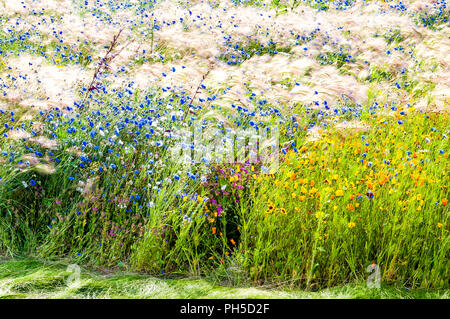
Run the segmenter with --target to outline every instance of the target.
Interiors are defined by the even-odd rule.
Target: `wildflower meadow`
[[[450,250],[449,224],[450,46],[450,13],[446,0],[388,1],[266,0],[194,0],[190,1],[154,0],[0,0],[0,259],[9,267],[22,258],[66,263],[80,267],[132,272],[160,278],[163,291],[165,278],[200,278],[235,289],[242,287],[270,287],[318,291],[355,284],[371,288],[394,287],[448,291]],[[14,294],[18,287],[0,269],[0,295]]]

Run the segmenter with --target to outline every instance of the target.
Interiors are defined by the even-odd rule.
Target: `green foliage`
[[[260,43],[259,41],[253,40],[249,40],[246,42],[240,42],[236,43],[228,41],[227,46],[229,47],[228,52],[224,53],[219,56],[219,59],[231,65],[238,65],[256,55],[263,55],[267,54],[273,56],[281,52],[288,53],[291,51],[292,47],[290,46],[282,46],[272,41],[265,44]]]
[[[404,38],[401,34],[400,30],[398,29],[393,29],[395,30],[390,30],[383,34],[383,38],[385,39],[388,44],[393,44],[391,43],[397,44],[403,41],[404,39]]]
[[[384,285],[379,289],[370,289],[365,283],[361,283],[332,288],[314,292],[307,292],[300,290],[294,290],[284,286],[278,288],[265,286],[249,289],[245,287],[239,288],[220,286],[206,279],[184,278],[150,277],[135,273],[125,272],[115,269],[106,274],[100,269],[81,267],[81,275],[79,284],[72,287],[68,285],[67,279],[74,273],[67,271],[67,261],[48,262],[26,259],[19,259],[15,260],[0,260],[0,298],[133,298],[180,298],[184,299],[207,298],[262,298],[266,299],[277,298],[354,298],[391,299],[396,298],[445,299],[450,296],[447,290],[426,290],[422,289],[414,290]]]
[[[351,63],[356,61],[355,60],[350,54],[341,51],[339,52],[327,52],[323,54],[317,54],[316,58],[322,66],[323,65],[327,65],[325,64],[331,65],[335,64],[337,68],[340,68],[347,63]]]
[[[92,51],[88,43],[83,42],[77,46],[61,45],[61,43],[57,41],[48,41],[49,39],[41,36],[39,43],[31,39],[31,32],[26,32],[6,33],[0,32],[0,55],[5,57],[17,55],[24,53],[34,54],[35,55],[44,57],[49,62],[53,64],[59,65],[78,64],[84,67],[88,66],[92,61]],[[5,61],[0,61],[0,70],[6,66]],[[49,42],[43,45],[42,42]]]
[[[418,25],[426,27],[432,30],[436,30],[440,29],[442,25],[449,22],[450,18],[450,10],[443,8],[440,9],[442,10],[431,12],[422,12],[414,17],[414,22]]]
[[[394,77],[394,75],[390,72],[384,68],[380,67],[373,67],[375,68],[371,68],[371,72],[367,79],[369,82],[378,81],[376,82],[388,81],[392,80]]]
[[[448,225],[447,202],[448,163],[440,163],[441,157],[439,149],[448,147],[446,140],[436,136],[434,145],[426,145],[431,155],[423,155],[419,153],[429,132],[443,132],[446,126],[445,120],[435,116],[412,115],[402,120],[408,123],[399,124],[383,119],[363,133],[342,132],[336,131],[328,133],[322,140],[305,144],[298,153],[292,152],[286,156],[285,161],[278,174],[264,178],[259,184],[259,200],[246,221],[245,236],[251,240],[242,249],[248,253],[245,266],[254,281],[292,281],[307,288],[318,286],[342,283],[363,277],[367,266],[373,262],[381,267],[382,281],[393,281],[415,287],[449,287],[445,280],[448,264],[441,262],[448,253],[450,244],[447,230],[443,230],[443,225]],[[405,136],[415,136],[408,140],[403,140]],[[388,153],[378,154],[382,149]],[[381,156],[388,156],[383,161]]]
[[[8,111],[0,113],[0,152],[0,255],[36,255],[43,258],[63,258],[85,265],[133,270],[154,274],[202,276],[230,285],[266,285],[300,287],[312,290],[363,281],[367,276],[367,266],[373,263],[380,265],[383,283],[394,283],[399,286],[447,289],[449,240],[448,231],[448,114],[419,113],[403,107],[386,119],[372,106],[364,109],[354,100],[341,95],[336,105],[326,105],[326,109],[307,109],[305,116],[297,116],[301,103],[272,105],[264,97],[258,98],[248,82],[243,84],[245,102],[232,100],[240,115],[214,106],[212,91],[196,100],[184,92],[182,98],[168,87],[143,92],[133,88],[134,82],[122,91],[108,76],[114,73],[105,70],[101,88],[79,90],[86,102],[73,117],[60,109],[34,114],[40,128],[31,135],[59,142],[55,148],[45,147],[26,138],[10,138],[10,132],[20,127],[35,128],[26,115],[33,112],[5,99]],[[207,119],[201,124],[213,124],[221,129],[256,126],[263,128],[278,124],[282,127],[280,171],[269,175],[261,173],[261,163],[234,163],[215,165],[194,164],[189,168],[206,179],[189,178],[184,168],[173,163],[169,153],[175,126],[191,128],[192,120],[174,114],[184,113],[201,117],[206,110],[224,117],[223,121]],[[43,36],[38,43],[25,32],[0,33],[0,72],[7,70],[9,58],[24,53],[40,56],[59,66],[74,63],[85,67],[90,66],[93,50],[87,42],[66,46]],[[91,279],[73,291],[65,291],[60,270],[45,271],[43,278],[13,262],[6,267],[10,276],[18,276],[11,285],[3,283],[0,265],[0,287],[11,290],[4,294],[11,297],[57,292],[69,296],[115,296],[121,294],[107,283]],[[318,34],[317,30],[280,43],[250,39],[237,41],[229,36],[219,60],[237,66],[256,55],[290,54],[293,42],[308,42]],[[196,54],[194,48],[181,51],[162,40],[155,44],[155,26],[138,26],[132,31],[151,43],[151,52],[137,52],[129,63],[129,67],[146,63],[173,62]],[[396,85],[416,99],[435,88],[433,82],[418,83],[405,71],[398,72],[386,67],[371,67],[368,82],[397,81]],[[338,50],[314,56],[321,65],[335,65],[341,74],[357,64],[345,46]],[[268,81],[290,92],[297,80],[313,73],[308,68],[304,73]],[[304,1],[274,1],[270,2],[279,14],[288,12]],[[406,40],[398,28],[381,35],[390,46]],[[348,294],[358,297],[383,295],[358,286]],[[330,1],[306,1],[309,6],[327,11],[334,3]],[[326,131],[316,140],[310,140],[308,128],[316,126]],[[364,125],[346,127],[356,116]],[[166,289],[177,296],[190,296],[187,292]],[[242,1],[238,4],[262,5],[263,1]],[[108,5],[110,11],[117,14],[119,9],[111,1]],[[112,16],[98,9],[94,13],[103,18]],[[190,26],[186,19],[179,30],[189,31]],[[440,24],[438,17],[427,21],[431,26]],[[36,269],[42,265],[29,261],[29,268]],[[163,287],[179,284],[156,281]],[[124,294],[141,296],[131,288]],[[343,124],[345,130],[333,128],[332,124]],[[142,124],[144,118],[156,123]],[[115,282],[120,291],[125,285]],[[37,163],[26,163],[31,157]]]

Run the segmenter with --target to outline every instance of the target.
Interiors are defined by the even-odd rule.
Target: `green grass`
[[[6,255],[37,253],[42,258],[68,256],[80,264],[113,267],[120,263],[154,274],[166,273],[188,275],[212,274],[218,281],[226,280],[236,285],[291,282],[292,286],[315,288],[332,287],[364,280],[367,266],[374,262],[382,268],[382,281],[410,287],[447,288],[448,220],[443,202],[448,199],[448,166],[447,157],[448,141],[443,135],[448,129],[448,115],[426,115],[405,109],[397,111],[396,118],[383,118],[364,113],[360,116],[370,128],[363,137],[361,132],[344,137],[339,130],[330,130],[320,142],[310,143],[305,140],[304,130],[299,129],[295,136],[299,151],[297,156],[290,150],[290,163],[285,158],[278,172],[272,177],[253,174],[241,174],[237,180],[246,187],[239,191],[229,179],[236,176],[237,166],[228,167],[226,173],[218,176],[220,185],[191,183],[189,190],[185,186],[187,176],[165,186],[160,193],[147,186],[146,172],[140,169],[148,159],[145,143],[135,144],[136,152],[131,152],[119,145],[110,146],[99,136],[91,139],[99,145],[100,152],[91,151],[92,162],[76,167],[76,160],[65,150],[73,145],[70,139],[89,140],[88,133],[80,130],[74,136],[66,132],[72,123],[61,122],[56,131],[64,147],[51,155],[62,159],[55,174],[43,177],[31,170],[20,172],[9,169],[13,164],[5,164],[0,169],[5,171],[1,205],[3,217],[0,226],[0,252]],[[71,183],[69,177],[80,175],[79,180],[87,181],[101,164],[104,168],[89,195],[83,198],[77,183]],[[168,162],[155,172],[155,181],[163,181],[179,169]],[[218,200],[224,210],[222,219],[216,219],[217,204],[205,204],[205,197]],[[142,201],[152,201],[155,205],[149,206],[125,198],[123,194],[139,195]],[[115,155],[111,160],[118,173],[104,164],[110,147]],[[29,182],[33,177],[40,188],[23,188],[22,181]],[[121,131],[120,136],[125,145],[132,142],[129,133]],[[133,217],[124,213],[120,206],[125,200]],[[221,185],[228,185],[229,195],[219,196]],[[124,177],[127,172],[133,172],[133,185]],[[266,213],[270,199],[277,210]],[[367,198],[368,189],[376,193],[373,201]],[[338,190],[346,189],[345,194],[334,196]],[[125,231],[115,231],[120,225]],[[193,218],[188,223],[184,216]],[[307,177],[308,183],[299,182]],[[103,95],[105,101],[112,97]]]
[[[111,77],[101,83],[106,89],[81,92],[80,97],[87,105],[72,119],[53,110],[33,118],[44,127],[38,134],[58,141],[58,149],[51,151],[30,140],[14,140],[8,136],[12,126],[33,130],[33,124],[23,116],[24,109],[15,110],[14,121],[9,110],[0,114],[1,129],[0,188],[0,256],[38,256],[42,258],[66,258],[85,267],[116,267],[158,275],[164,272],[173,276],[210,276],[206,279],[169,279],[119,274],[103,276],[93,271],[85,273],[80,287],[67,289],[65,265],[31,261],[4,263],[5,280],[0,288],[6,295],[103,297],[108,296],[142,296],[142,281],[150,280],[152,287],[150,296],[155,297],[244,296],[322,296],[381,297],[403,292],[401,288],[386,287],[381,290],[369,290],[364,284],[367,266],[375,262],[382,270],[382,281],[402,287],[447,288],[449,240],[448,219],[448,114],[419,113],[395,100],[398,110],[359,104],[343,96],[337,110],[324,113],[286,104],[274,105],[259,99],[246,82],[246,95],[257,108],[256,118],[265,118],[261,127],[268,127],[282,120],[284,130],[279,140],[289,155],[282,155],[280,170],[272,176],[262,176],[259,163],[244,174],[239,169],[253,166],[221,165],[222,174],[207,170],[201,165],[191,165],[198,178],[192,179],[177,165],[173,164],[167,151],[174,141],[161,135],[186,127],[194,129],[191,119],[169,119],[172,110],[180,108],[186,112],[191,99],[185,92],[165,94],[156,87],[144,91],[115,88]],[[81,46],[61,46],[55,41],[45,47],[21,33],[14,33],[0,42],[0,69],[7,68],[8,57],[28,53],[39,55],[58,65],[77,62],[87,66],[93,53],[86,42]],[[283,52],[294,59],[291,41],[232,40],[229,35],[221,60],[231,65],[238,65],[256,55],[275,55]],[[388,82],[412,94],[413,102],[433,89],[433,83],[419,83],[384,66],[372,67],[367,82]],[[153,43],[154,24],[145,34],[152,41],[151,52],[160,53],[156,57],[137,55],[129,63],[129,68],[146,63],[175,62],[195,53],[191,48],[179,52],[168,42]],[[217,116],[226,116],[226,125],[232,128],[248,126],[253,117],[239,110],[227,110],[213,107],[213,102],[199,99],[201,106],[192,106],[192,113],[201,117],[211,108]],[[315,56],[320,65],[334,65],[342,75],[357,67],[356,58],[343,46]],[[313,293],[247,288],[226,288],[217,286],[218,281],[236,287],[264,285],[328,290]],[[37,165],[22,170],[26,156],[34,153],[40,164],[54,164],[56,172],[50,176],[40,172]],[[318,142],[307,141],[307,128],[310,124],[320,126],[326,132]],[[364,123],[360,129],[333,129],[329,124],[356,119]],[[388,44],[394,46],[406,40],[398,29],[383,35]],[[133,119],[155,118],[155,133],[149,124],[136,123]],[[295,43],[308,42],[316,36],[315,30],[309,37],[297,35]],[[294,87],[289,77],[271,85],[280,84],[290,90]],[[82,149],[84,157],[70,153],[73,146]],[[294,111],[302,114],[297,120],[288,120]],[[204,125],[217,125],[211,115]],[[202,174],[207,174],[208,182],[199,182]],[[7,107],[19,108],[12,101]],[[66,55],[73,55],[75,60],[67,60]]]
[[[380,289],[367,287],[365,283],[354,284],[313,292],[279,288],[275,289],[266,287],[229,287],[220,285],[203,278],[172,278],[156,277],[123,271],[112,271],[107,274],[97,269],[82,269],[79,284],[75,284],[69,287],[67,280],[72,273],[67,271],[68,262],[60,261],[54,262],[30,259],[0,260],[0,298],[142,298],[188,298],[197,299],[217,298],[221,299],[248,298],[261,298],[265,299],[290,298],[312,299],[323,298],[400,298],[445,299],[449,298],[449,290],[426,290],[422,289],[410,290],[403,288],[383,285]]]
[[[371,69],[371,73],[367,78],[367,79],[369,82],[378,81],[376,82],[388,81],[392,80],[394,76],[390,71],[385,68],[381,67],[374,67]]]
[[[240,64],[256,55],[263,55],[267,54],[273,56],[279,52],[288,53],[291,51],[292,47],[288,45],[287,46],[283,46],[274,42],[271,40],[266,43],[261,43],[258,41],[253,40],[249,40],[245,42],[234,43],[227,40],[228,50],[219,56],[220,60],[227,63],[231,65],[240,65]]]
[[[80,65],[83,67],[87,67],[92,61],[91,55],[94,53],[90,47],[91,45],[87,41],[76,45],[64,45],[57,41],[52,40],[47,44],[41,44],[49,40],[49,36],[41,35],[38,40],[32,40],[29,32],[6,33],[2,31],[0,34],[0,57],[17,56],[27,53],[45,58],[49,63],[59,65]],[[6,61],[0,60],[0,72],[7,67]]]
[[[345,53],[341,51],[337,52],[328,52],[324,54],[319,54],[315,57],[321,65],[331,65],[336,64],[336,68],[340,68],[347,63],[350,63],[355,62],[355,59],[351,57],[352,56],[346,53]]]
[[[399,29],[395,29],[393,30],[389,30],[383,34],[383,38],[385,39],[388,44],[394,43],[397,44],[403,41],[404,40],[404,36],[401,33]]]

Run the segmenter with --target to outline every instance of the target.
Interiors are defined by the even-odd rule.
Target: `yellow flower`
[[[444,225],[441,223],[437,223],[437,227],[440,228]]]
[[[335,194],[336,194],[336,196],[340,197],[344,195],[344,194],[343,190],[337,190]]]
[[[324,215],[324,213],[320,211],[319,211],[315,213],[315,217],[318,218],[322,218]]]
[[[270,201],[269,202],[267,211],[266,209],[266,214],[269,214],[273,212],[275,208],[272,202]]]
[[[348,228],[350,228],[350,229],[355,227],[357,225],[353,222],[349,222],[348,224]]]

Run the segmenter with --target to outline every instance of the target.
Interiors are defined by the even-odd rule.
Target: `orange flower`
[[[235,245],[236,244],[234,240],[232,239],[230,239],[230,243],[231,241],[232,245]]]
[[[212,230],[212,234],[215,234],[216,232],[216,227],[213,227]]]
[[[448,201],[445,197],[443,200],[442,198],[442,202],[441,200],[442,205],[446,206],[448,202]]]

